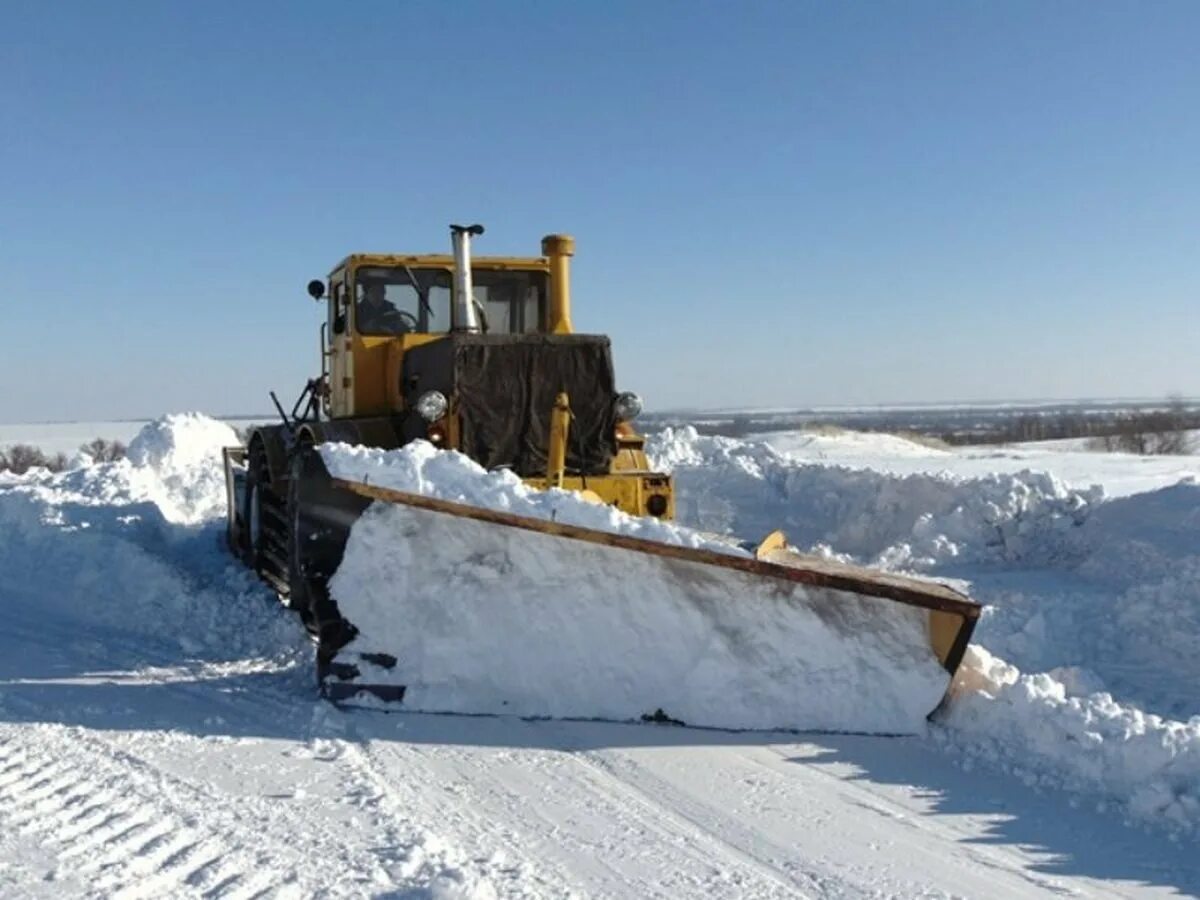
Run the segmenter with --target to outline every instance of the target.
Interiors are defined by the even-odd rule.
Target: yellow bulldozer
[[[668,720],[703,726],[903,732],[938,706],[962,657],[980,611],[976,603],[944,585],[799,555],[778,532],[750,545],[724,536],[730,552],[669,543],[471,505],[331,474],[320,453],[322,445],[342,444],[390,450],[421,441],[465,455],[487,470],[508,469],[532,488],[569,490],[633,516],[669,522],[676,512],[672,475],[653,469],[633,424],[643,405],[637,394],[617,391],[608,337],[573,333],[570,298],[571,236],[547,235],[537,257],[473,257],[472,244],[482,226],[451,226],[452,254],[428,255],[353,254],[307,290],[326,309],[320,329],[320,368],[288,415],[271,394],[283,421],[251,431],[245,446],[225,450],[229,545],[300,615],[316,641],[320,691],[336,702],[362,700],[427,711]],[[336,579],[359,521],[374,506],[396,519],[398,566],[379,576],[386,609],[359,604]],[[497,625],[528,622],[529,643],[507,649],[537,662],[540,684],[505,667],[473,664],[496,655]],[[503,558],[498,582],[471,578],[474,559]],[[896,714],[861,714],[863,690],[885,697],[875,706]],[[603,582],[603,601],[579,586]],[[571,697],[607,697],[574,709]],[[379,624],[396,646],[381,645]],[[588,647],[590,639],[624,646]],[[561,689],[549,700],[546,681]],[[620,662],[596,664],[598,653]],[[736,713],[714,715],[722,703]]]

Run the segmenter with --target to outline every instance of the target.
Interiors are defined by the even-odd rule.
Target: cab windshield
[[[355,328],[361,334],[391,336],[409,333],[443,333],[452,329],[452,272],[439,268],[364,266],[357,269],[355,297]],[[472,272],[475,307],[482,331],[496,334],[520,334],[540,331],[544,317],[548,279],[544,272],[495,270],[475,267]]]
[[[451,330],[451,274],[445,269],[433,268],[365,266],[357,270],[355,303],[356,331],[371,335],[396,335],[413,332],[432,333],[445,332]]]

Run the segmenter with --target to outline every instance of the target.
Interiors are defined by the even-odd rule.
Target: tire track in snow
[[[291,890],[299,895],[357,896],[381,891],[420,890],[434,883],[462,889],[461,894],[487,896],[484,877],[466,878],[454,864],[453,854],[432,835],[399,830],[392,819],[375,815],[355,798],[354,773],[335,758],[324,774],[336,784],[337,806],[353,805],[362,813],[355,826],[373,836],[368,845],[347,851],[336,830],[313,829],[309,819],[289,814],[286,804],[221,795],[200,782],[182,779],[132,750],[116,746],[109,737],[62,726],[39,726],[36,747],[18,745],[9,726],[0,725],[0,763],[9,769],[8,793],[0,796],[0,822],[35,839],[52,853],[55,863],[48,875],[56,879],[69,872],[86,877],[95,895],[128,897],[249,897]],[[57,794],[45,792],[49,768],[68,774]],[[390,855],[377,852],[379,843],[394,849]]]
[[[207,857],[238,860],[237,882],[253,871],[253,858],[225,842],[187,824],[156,785],[150,783],[110,754],[91,752],[93,741],[75,729],[53,726],[39,727],[33,746],[10,726],[0,726],[0,764],[10,774],[0,795],[0,820],[22,835],[32,837],[54,856],[55,868],[45,876],[57,880],[66,876],[85,876],[93,894],[135,896],[185,895],[184,887],[196,873],[195,855],[179,852],[188,847],[209,846]],[[53,783],[43,774],[51,769],[63,776]],[[83,804],[89,796],[94,802]]]
[[[728,820],[711,806],[695,804],[682,792],[668,789],[668,785],[645,778],[633,777],[634,769],[627,764],[614,764],[613,759],[625,761],[627,757],[619,750],[577,752],[574,757],[580,764],[588,766],[646,805],[661,810],[732,853],[776,874],[780,878],[796,884],[812,896],[833,897],[853,895],[855,891],[846,880],[816,866],[798,866],[787,848],[771,845],[747,823]]]
[[[792,898],[805,896],[804,888],[783,872],[748,855],[564,750],[437,745],[435,753],[413,743],[372,742],[362,750],[362,764],[396,810],[419,810],[421,819],[443,821],[459,844],[477,856],[515,860],[520,880],[503,886],[516,889],[536,879],[542,883],[532,896],[554,895],[669,897],[678,896]],[[492,719],[493,727],[522,729],[530,724]],[[403,772],[402,781],[387,775]],[[531,896],[524,890],[514,896]]]
[[[362,744],[338,741],[339,760],[347,764],[358,785],[360,802],[378,810],[393,821],[393,828],[413,831],[413,822],[438,821],[441,835],[454,840],[454,850],[442,845],[442,836],[428,835],[411,842],[419,848],[407,866],[425,871],[425,878],[436,884],[441,877],[438,870],[451,860],[456,871],[465,874],[469,881],[486,878],[490,888],[504,898],[544,898],[577,897],[578,892],[570,881],[547,869],[540,861],[534,863],[519,843],[509,842],[503,850],[481,848],[463,838],[476,836],[461,826],[464,817],[473,818],[475,812],[454,807],[442,808],[429,802],[429,796],[445,796],[446,785],[429,780],[419,768],[396,768],[380,764],[378,743]],[[505,832],[512,824],[503,820],[492,820],[489,827],[495,833]],[[384,763],[392,758],[390,753],[385,753]]]
[[[587,751],[582,755],[621,779],[720,834],[727,841],[792,872],[798,866],[820,884],[814,890],[821,896],[858,896],[877,892],[905,896],[945,890],[975,895],[1002,893],[1013,896],[1078,895],[1124,897],[1136,892],[1117,883],[1044,874],[1037,871],[1038,858],[1027,849],[980,842],[978,829],[958,827],[953,817],[931,817],[919,800],[909,807],[889,796],[887,788],[846,778],[826,768],[788,761],[781,746],[748,744],[722,747],[680,747],[668,757],[627,749]],[[690,774],[698,769],[710,775],[699,783]],[[857,808],[864,814],[847,819],[844,809]]]
[[[63,678],[17,679],[9,683],[29,686],[3,697],[14,722],[0,724],[0,823],[33,839],[50,853],[49,878],[79,872],[89,888],[72,894],[123,897],[237,897],[320,894],[332,897],[438,889],[455,896],[492,897],[485,866],[464,872],[454,851],[433,834],[363,803],[360,773],[335,759],[345,752],[336,744],[295,723],[333,708],[291,689],[297,680],[271,681],[260,690],[225,693],[226,664],[182,664],[168,646],[144,646],[121,635],[90,635],[85,643],[69,628],[18,621],[9,636],[42,655],[35,668],[72,673]],[[55,724],[54,693],[39,693],[59,685],[82,691],[113,684],[153,688],[159,706],[189,710],[188,722],[218,719],[232,737],[216,737],[216,744],[187,732],[187,724],[147,725],[126,731]],[[254,778],[233,784],[234,793],[211,782],[215,768],[228,769],[244,750],[251,763],[266,745],[271,758],[293,757],[268,781],[285,785],[283,794],[273,794]],[[287,789],[307,780],[329,796],[312,800],[289,804]],[[341,839],[360,830],[373,836],[369,841]],[[310,751],[325,744],[336,748],[332,756]],[[311,807],[320,804],[319,826],[314,828]],[[325,820],[345,820],[346,833]],[[89,722],[91,706],[79,706]]]
[[[618,781],[661,804],[746,855],[783,872],[819,897],[914,896],[943,895],[930,885],[930,879],[907,881],[890,872],[887,866],[862,866],[863,853],[858,850],[845,854],[847,862],[795,842],[796,833],[818,833],[835,822],[812,797],[785,790],[778,784],[741,778],[735,797],[721,790],[720,782],[737,773],[739,756],[744,747],[678,747],[711,758],[694,760],[692,768],[709,774],[702,782],[683,783],[659,775],[638,751],[614,750],[583,751],[581,758]],[[785,807],[782,817],[790,826],[777,837],[763,824],[772,808],[776,812]]]

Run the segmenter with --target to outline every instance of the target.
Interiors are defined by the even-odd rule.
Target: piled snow
[[[964,759],[1002,765],[1030,785],[1059,787],[1091,796],[1101,810],[1112,803],[1135,818],[1187,831],[1200,830],[1200,715],[1185,723],[1167,720],[1118,702],[1105,691],[1075,696],[1056,672],[1028,676],[979,647],[972,645],[954,686],[953,698],[936,734]]]
[[[1085,491],[1095,484],[1103,484],[1107,496],[1125,496],[1169,486],[1187,477],[1200,478],[1200,456],[1136,456],[1127,454],[1068,452],[1039,444],[959,446],[942,448],[884,433],[847,431],[826,433],[800,430],[763,433],[745,440],[749,443],[765,444],[793,462],[820,462],[896,475],[948,475],[970,478],[1035,471],[1050,473],[1069,488]],[[677,437],[686,433],[686,428],[673,431]]]
[[[222,515],[225,508],[224,475],[221,463],[221,448],[237,446],[241,443],[231,426],[197,413],[167,415],[146,425],[131,442],[127,451],[127,457],[133,467],[153,473],[162,484],[158,498],[173,507],[167,514],[173,513],[182,521],[197,521]]]
[[[779,452],[792,457],[819,460],[834,458],[841,462],[857,459],[874,460],[882,455],[904,458],[949,458],[951,451],[934,445],[932,441],[923,442],[894,434],[862,432],[837,428],[826,430],[795,430],[768,432],[748,436],[746,440],[763,442]]]
[[[1078,491],[1047,473],[1024,472],[966,477],[947,472],[899,474],[799,460],[758,442],[699,436],[690,428],[653,435],[647,447],[660,465],[675,468],[680,519],[691,525],[752,535],[783,526],[795,543],[887,568],[958,578],[987,607],[937,737],[969,759],[989,760],[1020,771],[1029,781],[1093,795],[1137,818],[1184,829],[1200,829],[1200,691],[1200,486],[1188,472],[1170,486],[1110,499],[1100,486]],[[1020,666],[1044,673],[1027,675],[992,654],[1015,655]],[[846,459],[861,462],[855,446]],[[1149,703],[1169,715],[1146,712]]]
[[[1049,560],[1074,552],[1071,537],[1088,508],[1103,497],[1101,489],[1073,490],[1049,474],[1032,472],[974,478],[918,473],[900,477],[868,469],[798,461],[762,443],[698,435],[693,428],[669,429],[651,437],[646,448],[657,466],[675,471],[679,519],[695,527],[753,538],[782,527],[793,542],[802,547],[831,548],[834,552],[892,568],[927,569],[939,564]]]
[[[726,728],[791,728],[906,733],[923,730],[925,717],[944,695],[949,678],[929,652],[925,611],[881,600],[759,578],[741,572],[481,523],[395,504],[375,504],[354,524],[342,563],[329,586],[342,612],[361,632],[342,657],[360,668],[363,683],[405,685],[408,709],[625,720],[660,711],[690,724]],[[533,492],[509,472],[488,473],[467,458],[420,442],[391,452],[324,444],[319,452],[334,475],[479,506],[691,547],[730,548],[682,527],[628,516],[561,491]],[[382,651],[400,662],[389,672],[361,657]]]
[[[39,469],[22,476],[0,475],[0,604],[32,608],[71,621],[104,625],[174,643],[188,652],[273,654],[293,652],[295,629],[280,626],[281,618],[265,614],[266,591],[222,548],[226,500],[220,448],[239,443],[231,428],[199,414],[168,415],[146,426],[131,443],[129,458],[113,463],[91,464],[56,474]]]
[[[127,453],[128,459],[137,466],[148,466],[165,475],[204,469],[212,470],[214,460],[219,460],[220,447],[237,446],[240,442],[231,426],[195,412],[166,415],[145,425],[130,442]]]

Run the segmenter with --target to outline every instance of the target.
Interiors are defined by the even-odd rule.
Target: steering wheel
[[[386,322],[394,318],[398,318],[405,327],[403,331],[409,331],[414,332],[419,331],[419,323],[416,317],[412,314],[406,311],[393,308],[384,311],[381,315],[381,321]]]

